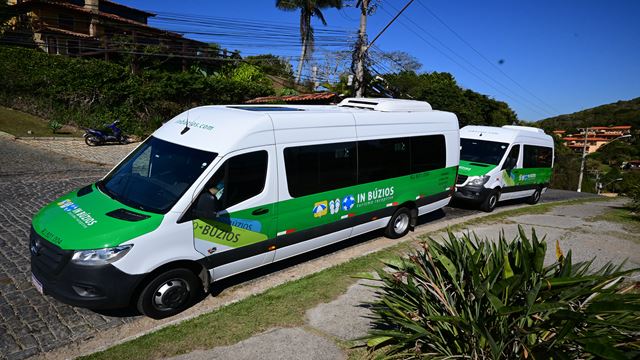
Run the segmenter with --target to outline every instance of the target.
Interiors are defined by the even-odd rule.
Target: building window
[[[74,18],[70,16],[61,14],[59,15],[58,16],[58,24],[61,29],[63,29],[73,31],[74,29]]]
[[[54,37],[48,37],[47,40],[47,50],[49,54],[58,54],[58,52],[57,39]]]
[[[67,51],[69,55],[78,55],[80,51],[79,50],[79,41],[77,40],[67,40]]]

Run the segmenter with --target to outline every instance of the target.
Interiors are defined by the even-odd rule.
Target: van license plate
[[[32,274],[31,281],[34,286],[40,294],[43,294],[43,287],[39,280],[36,278],[34,274]]]

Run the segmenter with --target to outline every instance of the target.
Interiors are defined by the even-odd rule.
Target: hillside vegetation
[[[2,46],[0,52],[0,105],[19,110],[64,124],[93,127],[120,119],[125,132],[141,135],[150,133],[170,118],[187,109],[198,105],[240,103],[255,97],[273,94],[273,87],[262,71],[255,66],[243,63],[226,67],[210,75],[197,69],[187,72],[172,72],[148,68],[134,75],[131,69],[124,65],[93,59],[81,59],[49,55],[37,50]]]
[[[635,129],[640,128],[640,97],[633,99],[599,106],[570,114],[561,115],[536,122],[537,125],[547,130],[563,129],[570,131],[580,127],[621,125],[630,125]]]
[[[616,192],[629,195],[637,192],[640,187],[640,171],[624,171],[620,169],[623,162],[640,159],[640,139],[635,134],[631,138],[615,141],[602,147],[596,152],[587,156],[582,187],[582,191],[589,192],[596,192],[596,178],[604,187],[603,191]],[[570,133],[577,132],[576,128],[598,126],[632,125],[632,133],[640,127],[640,97],[631,100],[618,102],[584,110],[571,114],[561,115],[536,122],[535,125],[544,128],[549,134],[551,130],[561,129],[566,130]],[[574,190],[578,187],[578,180],[581,158],[579,154],[569,149],[559,139],[555,138],[556,144],[554,174],[551,183],[552,188]]]

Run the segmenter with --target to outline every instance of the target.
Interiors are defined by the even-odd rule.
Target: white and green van
[[[460,163],[455,196],[456,200],[470,201],[477,203],[483,211],[491,212],[499,201],[522,198],[526,198],[529,203],[534,204],[538,202],[542,193],[546,191],[551,178],[554,156],[554,145],[552,137],[545,134],[542,129],[522,126],[506,126],[500,127],[478,126],[465,126],[460,131]]]
[[[69,304],[90,308],[118,308],[133,305],[142,313],[155,318],[170,316],[186,308],[214,281],[381,228],[392,238],[401,237],[415,226],[418,216],[443,207],[449,203],[454,191],[459,158],[459,134],[457,117],[452,113],[435,111],[425,102],[390,99],[346,99],[336,106],[208,106],[192,109],[167,122],[98,182],[64,195],[42,209],[33,218],[30,238],[32,282],[39,291]]]

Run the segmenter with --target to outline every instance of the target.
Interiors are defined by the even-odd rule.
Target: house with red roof
[[[620,126],[597,126],[585,128],[580,128],[578,134],[568,134],[562,138],[566,146],[579,153],[582,153],[583,149],[589,154],[595,152],[603,146],[619,137],[631,134],[631,126],[625,125]],[[556,130],[552,132],[558,136],[562,136],[567,132],[563,130]]]
[[[8,0],[10,14],[17,15],[9,22],[10,30],[3,38],[3,43],[9,44],[38,47],[50,54],[89,57],[100,57],[108,60],[111,54],[122,52],[123,46],[135,54],[135,48],[147,45],[159,45],[165,54],[185,59],[208,52],[208,44],[186,38],[181,34],[156,28],[148,25],[148,19],[156,14],[127,6],[108,0]]]

